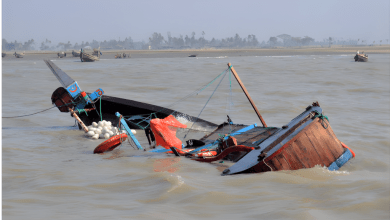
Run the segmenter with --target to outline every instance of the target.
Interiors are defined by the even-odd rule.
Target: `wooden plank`
[[[300,161],[299,157],[295,156],[297,155],[293,153],[293,146],[291,145],[287,147],[286,147],[283,152],[283,155],[287,162],[288,160],[290,167],[294,170],[305,168],[306,168],[304,164]]]
[[[331,153],[327,147],[322,145],[318,140],[315,135],[314,135],[312,130],[308,130],[304,133],[306,134],[309,140],[316,149],[322,161],[324,162],[325,166],[329,166],[330,164],[336,160],[336,159],[332,153]]]
[[[258,168],[260,172],[266,172],[271,170],[264,164],[264,160],[263,162],[260,162],[259,167],[260,168]]]
[[[302,136],[298,138],[295,142],[298,146],[303,152],[307,152],[303,155],[300,156],[302,157],[309,162],[310,162],[310,167],[313,167],[318,164],[323,165],[324,165],[321,159],[309,140],[306,135],[302,135]]]
[[[291,145],[294,153],[297,157],[305,167],[305,168],[309,168],[314,166],[316,164],[313,164],[310,158],[305,155],[307,155],[307,151],[302,151],[298,145],[294,142]]]
[[[267,171],[271,171],[272,168],[272,171],[277,171],[278,169],[275,164],[275,162],[274,160],[268,160],[270,161],[266,161],[265,164],[263,160],[263,163],[266,168],[264,169]],[[278,161],[275,161],[278,162],[279,163],[279,167],[281,167],[280,163]],[[271,169],[269,168],[270,166],[271,168]]]
[[[276,155],[273,159],[273,160],[277,159],[280,163],[281,165],[281,169],[277,169],[280,170],[291,170],[291,168],[288,163],[285,159],[282,154],[278,154],[280,155]]]
[[[336,150],[337,148],[339,153],[340,151],[342,155],[344,151],[344,147],[343,149],[341,142],[337,137],[333,131],[333,130],[330,125],[329,125],[327,129],[325,129],[329,136],[332,137],[335,142]]]
[[[267,164],[268,165],[272,167],[274,171],[279,170],[283,169],[282,168],[282,164],[274,157],[270,158],[266,158],[265,161]]]
[[[313,131],[316,137],[320,142],[325,150],[326,147],[334,156],[336,158],[340,157],[343,152],[344,151],[340,151],[341,143],[340,145],[331,138],[330,137],[326,131],[319,122],[314,124],[315,126],[313,129]]]

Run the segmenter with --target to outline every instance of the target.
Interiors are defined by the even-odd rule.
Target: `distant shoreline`
[[[286,55],[290,56],[295,55],[321,55],[344,54],[355,54],[357,50],[369,54],[390,54],[390,45],[383,45],[381,46],[349,46],[317,47],[307,47],[285,48],[280,47],[276,48],[267,48],[245,49],[242,48],[238,49],[216,49],[212,48],[202,49],[174,50],[102,50],[102,59],[114,59],[114,56],[118,53],[123,53],[130,54],[132,58],[164,58],[187,57],[191,55],[196,55],[196,57],[223,57],[252,56],[281,56]],[[23,59],[34,59],[53,58],[57,58],[57,53],[61,51],[26,51]],[[14,58],[13,53],[15,52],[4,52],[8,55],[2,59],[5,60]],[[73,58],[72,50],[66,51],[67,57],[64,59]],[[84,52],[91,54],[93,50],[87,50]],[[20,53],[24,51],[16,51]]]

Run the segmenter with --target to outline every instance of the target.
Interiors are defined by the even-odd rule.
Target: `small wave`
[[[173,186],[166,192],[171,192],[176,189],[180,187],[184,184],[184,180],[183,179],[180,175],[171,175],[172,178],[168,178],[168,181],[172,183],[173,183]]]

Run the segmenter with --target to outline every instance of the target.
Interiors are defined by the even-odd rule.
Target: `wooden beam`
[[[228,67],[229,67],[233,74],[243,91],[255,111],[261,122],[263,126],[263,127],[267,127],[267,126],[261,115],[253,101],[250,96],[244,85],[240,79],[238,75],[235,70],[231,64],[232,63],[228,63]]]
[[[81,126],[85,132],[88,132],[88,129],[85,125],[77,115],[71,108],[68,108],[71,113],[75,118]]]

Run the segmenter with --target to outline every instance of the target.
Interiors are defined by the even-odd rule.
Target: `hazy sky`
[[[160,0],[154,1],[98,0],[2,0],[2,37],[9,41],[26,41],[32,38],[37,42],[36,47],[46,38],[56,43],[69,41],[73,44],[82,41],[120,39],[130,36],[136,41],[148,40],[153,32],[160,32],[165,38],[168,32],[177,37],[181,34],[185,36],[195,32],[198,39],[204,30],[205,38],[210,40],[214,37],[219,39],[234,36],[237,32],[242,38],[250,34],[255,34],[260,42],[281,34],[287,34],[297,37],[309,36],[318,41],[331,37],[338,39],[363,39],[369,42],[389,39],[389,18],[390,7],[389,0],[328,0],[324,1],[306,0],[277,0],[273,1],[247,0]]]

